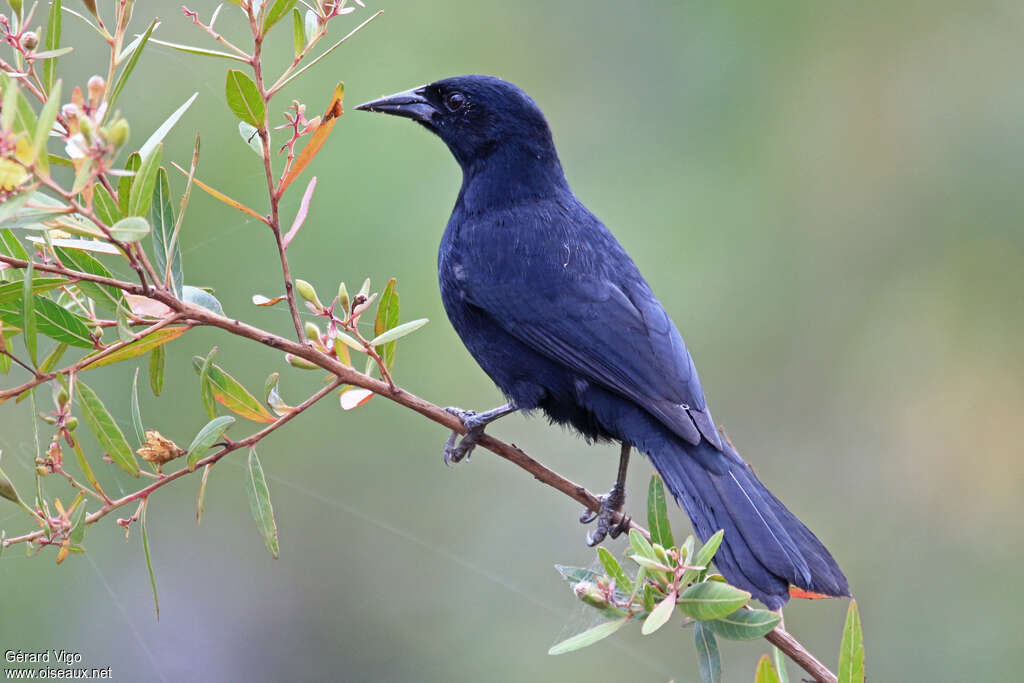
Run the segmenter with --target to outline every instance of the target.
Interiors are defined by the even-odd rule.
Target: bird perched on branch
[[[721,528],[726,533],[714,562],[725,577],[774,610],[788,602],[790,586],[831,596],[849,596],[846,578],[822,543],[764,486],[717,429],[709,411],[694,364],[674,324],[627,253],[600,220],[577,199],[566,181],[546,119],[536,104],[516,86],[494,77],[471,75],[446,79],[360,105],[358,109],[410,118],[442,138],[463,170],[463,183],[439,248],[438,265],[442,301],[454,328],[474,358],[507,397],[508,404],[484,413],[449,409],[460,417],[468,433],[460,439],[454,432],[445,447],[445,461],[450,464],[466,457],[491,421],[515,411],[541,410],[554,422],[570,426],[589,439],[621,443],[619,471],[615,486],[603,497],[596,528],[587,536],[591,545],[622,532],[624,523],[613,523],[624,502],[624,483],[630,450],[636,448],[648,456],[704,541]]]

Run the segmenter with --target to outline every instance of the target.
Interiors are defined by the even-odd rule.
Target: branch
[[[45,264],[34,264],[35,269],[116,287],[130,293],[146,295],[168,306],[181,318],[195,324],[201,324],[222,329],[229,333],[302,358],[334,375],[337,380],[299,406],[296,411],[281,418],[248,439],[234,443],[219,452],[200,461],[197,467],[215,462],[228,453],[279,427],[337,386],[348,384],[364,388],[406,407],[447,428],[464,435],[466,431],[461,420],[438,406],[403,389],[359,372],[308,345],[293,341],[237,320],[218,315],[207,309],[181,301],[165,290],[148,293],[140,285]],[[531,457],[521,449],[485,433],[478,441],[478,445],[503,458],[532,475],[537,480],[561,492],[595,512],[600,510],[601,501],[584,487],[562,476]],[[820,683],[837,683],[837,678],[791,635],[779,625],[765,637]],[[147,494],[186,473],[179,471],[113,503],[117,507]],[[19,268],[26,268],[29,262],[0,254],[0,262]],[[4,541],[4,546],[40,536],[41,532]],[[629,526],[649,539],[651,534],[643,527],[630,519]],[[104,509],[86,518],[89,524],[108,513]],[[612,517],[613,524],[621,523],[625,517],[621,512]]]

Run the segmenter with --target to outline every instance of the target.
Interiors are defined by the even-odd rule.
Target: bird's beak
[[[401,92],[382,98],[358,105],[355,109],[388,114],[409,118],[419,122],[428,123],[438,111],[424,96],[425,89],[422,87],[415,89]]]

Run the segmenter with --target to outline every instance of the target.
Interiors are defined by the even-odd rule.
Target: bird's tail
[[[730,583],[751,592],[753,596],[772,609],[778,609],[789,600],[789,585],[813,592],[833,596],[850,596],[847,580],[828,550],[758,479],[742,459],[730,449],[725,459],[707,440],[696,446],[686,445],[648,455],[668,488],[689,515],[697,535],[704,541],[720,529],[724,530],[723,542],[714,560],[716,566]]]

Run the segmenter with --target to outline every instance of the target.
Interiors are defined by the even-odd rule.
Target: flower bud
[[[338,301],[343,313],[347,314],[349,311],[350,302],[349,297],[345,283],[341,282],[338,289]]]
[[[600,609],[609,607],[609,601],[603,592],[593,583],[586,581],[581,581],[575,585],[574,591],[578,598],[584,602]]]
[[[102,97],[106,86],[105,80],[100,75],[94,75],[88,79],[87,87],[90,99],[94,105],[98,103]]]
[[[289,353],[285,355],[286,361],[294,367],[302,369],[313,369],[311,370],[319,369],[319,366],[307,360]]]
[[[312,285],[306,281],[301,279],[295,279],[295,289],[303,299],[315,305],[318,309],[322,310],[324,308],[318,297],[316,292]]]
[[[63,116],[67,119],[76,119],[79,115],[79,109],[77,105],[70,102],[62,105],[61,112]]]
[[[104,129],[104,138],[112,145],[117,148],[121,147],[128,141],[130,134],[130,129],[126,120],[122,119],[118,119],[112,124]]]
[[[63,387],[61,387],[57,395],[57,403],[60,408],[62,408],[68,403],[69,397],[67,390]]]
[[[304,327],[306,336],[310,339],[319,341],[321,337],[321,333],[318,327],[314,323],[307,321]]]
[[[35,467],[35,470],[38,476],[47,476],[49,473],[49,469],[42,465]]]
[[[20,45],[24,50],[33,50],[38,46],[39,42],[37,34],[31,31],[27,31],[22,34]]]
[[[84,116],[79,119],[79,129],[87,143],[91,144],[93,139],[94,125],[92,120],[89,116]]]
[[[65,422],[65,428],[69,431],[74,431],[78,425],[78,421],[77,417],[71,416]]]

